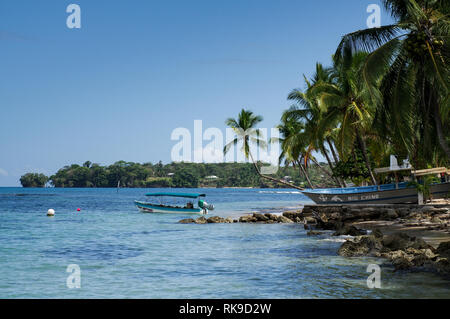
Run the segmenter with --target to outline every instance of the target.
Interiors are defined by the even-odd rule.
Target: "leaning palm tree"
[[[292,118],[305,123],[305,134],[309,136],[306,138],[310,143],[308,147],[309,155],[312,160],[311,151],[318,151],[325,157],[331,170],[334,171],[334,166],[340,161],[335,150],[335,146],[333,130],[337,127],[338,123],[327,122],[328,126],[320,125],[323,115],[326,111],[322,104],[318,104],[318,97],[314,90],[315,86],[325,83],[332,84],[335,80],[335,75],[332,68],[323,67],[321,63],[316,63],[316,71],[310,81],[304,75],[304,78],[307,88],[304,92],[299,89],[295,89],[288,95],[288,99],[296,101],[298,105],[293,105],[290,109],[285,112],[283,116]],[[341,187],[346,187],[345,180],[341,180],[335,176],[332,176]],[[326,144],[333,157],[334,164],[327,149]],[[324,171],[329,175],[329,171]],[[316,163],[321,169],[320,164]]]
[[[342,59],[346,51],[356,51],[363,50],[370,53],[361,71],[363,80],[371,88],[370,92],[377,105],[375,120],[380,132],[386,139],[390,137],[407,149],[413,161],[419,162],[422,158],[430,163],[437,147],[445,159],[450,162],[449,134],[450,110],[449,90],[450,86],[450,47],[449,43],[450,31],[450,2],[446,0],[381,0],[385,7],[396,21],[394,24],[358,31],[345,35],[338,47],[335,56],[336,61]],[[378,83],[380,76],[384,77],[382,83]]]
[[[314,187],[307,171],[308,153],[307,149],[306,136],[304,130],[304,123],[283,115],[280,123],[277,127],[280,132],[281,138],[272,138],[270,142],[277,142],[281,144],[281,153],[279,157],[279,163],[284,162],[286,166],[292,164],[295,168],[297,165],[300,171],[304,176],[310,188],[314,190]]]
[[[255,115],[249,110],[242,109],[237,119],[230,118],[226,120],[225,124],[234,130],[236,137],[223,148],[224,155],[233,147],[242,141],[243,145],[242,150],[247,160],[250,159],[254,166],[258,175],[263,178],[294,188],[301,190],[305,189],[282,180],[277,179],[261,173],[261,171],[252,154],[250,144],[256,144],[257,147],[267,147],[267,143],[261,138],[262,135],[260,130],[255,126],[263,120],[262,116]]]

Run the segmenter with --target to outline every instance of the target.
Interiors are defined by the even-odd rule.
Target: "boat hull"
[[[204,210],[200,208],[195,208],[191,209],[187,208],[167,207],[165,207],[148,203],[143,202],[135,201],[135,204],[140,211],[144,213],[159,213],[180,214],[205,214]]]
[[[317,204],[404,204],[409,203],[418,204],[418,194],[417,189],[413,187],[405,188],[387,190],[359,192],[345,193],[321,192],[302,192]],[[435,184],[430,186],[432,197],[434,199],[448,198],[450,193],[450,183],[443,183],[439,184]]]

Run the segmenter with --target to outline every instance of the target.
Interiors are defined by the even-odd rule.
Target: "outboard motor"
[[[214,210],[214,206],[213,204],[209,204],[205,201],[203,200],[199,200],[198,202],[198,206],[204,210],[206,214],[208,211],[209,210]]]

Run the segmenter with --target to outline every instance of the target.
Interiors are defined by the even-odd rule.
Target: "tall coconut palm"
[[[334,75],[331,68],[324,68],[321,63],[317,63],[315,73],[310,81],[304,76],[307,87],[304,93],[299,89],[295,89],[289,94],[288,99],[296,101],[298,105],[292,107],[282,116],[295,118],[299,121],[305,122],[305,132],[308,136],[307,139],[310,143],[308,149],[310,153],[315,150],[320,152],[326,159],[332,172],[334,168],[333,163],[325,146],[326,143],[334,159],[334,164],[337,164],[339,160],[335,150],[334,145],[332,130],[336,127],[337,123],[328,123],[327,127],[318,124],[322,121],[322,117],[326,110],[322,105],[318,104],[318,98],[314,90],[316,86],[322,83],[333,83],[334,79]],[[340,186],[345,186],[345,182],[336,177],[334,177]],[[327,175],[330,172],[326,171]]]
[[[232,128],[236,134],[236,137],[223,148],[224,155],[233,147],[242,141],[243,145],[242,150],[246,158],[251,160],[259,176],[277,183],[301,190],[305,189],[282,180],[276,179],[270,176],[261,173],[261,171],[254,158],[250,148],[250,144],[256,144],[257,147],[267,147],[267,143],[261,138],[262,135],[260,130],[255,126],[263,120],[262,116],[255,115],[249,110],[242,109],[237,119],[230,118],[225,121],[226,125]]]
[[[381,0],[385,7],[396,21],[391,25],[357,31],[344,36],[336,51],[335,60],[341,60],[347,51],[356,51],[363,50],[370,53],[361,71],[363,80],[370,88],[371,97],[377,102],[376,123],[385,137],[392,136],[396,143],[401,142],[413,159],[431,161],[436,147],[440,149],[446,161],[450,161],[449,135],[450,137],[450,106],[449,94],[450,80],[450,47],[449,43],[450,29],[450,2],[445,0]],[[380,76],[384,76],[382,83],[378,83]]]
[[[306,137],[304,133],[304,123],[283,115],[280,123],[277,127],[280,132],[281,138],[271,138],[271,142],[279,142],[281,145],[281,153],[279,157],[279,163],[284,161],[286,165],[298,166],[301,173],[305,178],[310,188],[314,190],[314,187],[307,171],[308,153],[306,149],[307,146]]]
[[[339,123],[338,132],[338,142],[340,153],[345,159],[352,151],[356,141],[363,154],[368,171],[373,184],[377,183],[372,170],[369,157],[367,145],[367,133],[371,130],[375,111],[368,88],[360,79],[360,72],[368,53],[358,52],[353,54],[347,51],[341,60],[334,65],[334,71],[336,80],[331,83],[322,82],[315,85],[313,89],[313,93],[318,99],[318,104],[320,108],[326,110],[319,125],[318,131],[323,131],[322,126],[326,129],[337,122]]]

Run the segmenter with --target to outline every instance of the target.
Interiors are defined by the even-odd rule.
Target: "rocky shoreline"
[[[450,277],[450,205],[446,204],[438,205],[309,205],[298,211],[286,211],[281,214],[257,213],[242,216],[237,219],[214,216],[207,218],[203,216],[196,219],[182,219],[180,223],[191,224],[241,223],[272,224],[280,223],[289,224],[303,224],[309,236],[322,235],[324,230],[333,231],[332,236],[353,236],[345,241],[338,250],[338,254],[345,257],[353,257],[370,256],[384,258],[390,261],[397,270],[408,270],[431,271]]]

